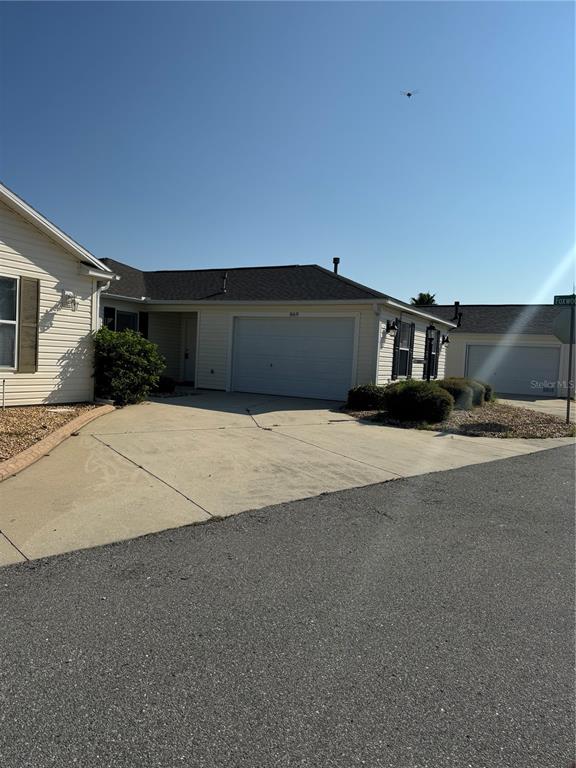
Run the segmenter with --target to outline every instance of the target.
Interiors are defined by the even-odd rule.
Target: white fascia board
[[[405,305],[387,298],[384,302],[387,305],[408,313],[413,314],[446,326],[452,328],[459,327],[454,323],[427,313],[418,310],[411,305]]]
[[[91,268],[84,264],[81,264],[79,269],[80,273],[100,280],[113,281],[120,280],[120,276],[112,272],[106,272],[102,270]]]
[[[139,298],[105,293],[102,298],[104,299],[107,298],[111,300],[116,300],[133,302],[142,303],[150,303],[146,297],[141,297]]]
[[[90,262],[93,266],[109,275],[113,274],[111,269],[53,224],[4,185],[0,184],[0,200],[26,220],[33,225],[66,250],[82,260]]]

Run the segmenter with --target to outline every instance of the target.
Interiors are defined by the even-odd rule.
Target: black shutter
[[[138,329],[142,336],[147,339],[148,337],[148,312],[139,312]]]
[[[434,368],[432,372],[432,377],[436,379],[438,375],[439,359],[441,348],[440,341],[441,335],[440,331],[436,331],[435,338],[435,349],[434,364]]]
[[[413,353],[415,333],[415,323],[411,323],[410,330],[410,344],[408,357],[407,372],[407,378],[412,378]]]
[[[22,373],[35,373],[38,368],[38,337],[39,315],[39,280],[32,278],[20,277],[20,285],[18,335],[18,365],[17,372]]]
[[[397,329],[395,333],[393,351],[392,371],[391,375],[391,379],[395,380],[398,376],[399,358],[399,352],[401,329],[401,321],[398,319],[396,319]]]
[[[116,330],[116,309],[113,307],[103,306],[103,325],[111,330]]]

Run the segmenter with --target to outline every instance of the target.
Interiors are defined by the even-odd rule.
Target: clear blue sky
[[[437,292],[437,300],[491,303],[550,301],[553,293],[571,290],[571,269],[556,281],[549,276],[574,245],[574,5],[554,2],[258,3],[2,3],[0,10],[1,52],[0,179],[98,256],[115,258],[143,268],[189,268],[314,262],[330,267],[333,255],[341,257],[341,273],[405,300],[421,289]],[[420,89],[412,100],[401,97],[401,89]]]

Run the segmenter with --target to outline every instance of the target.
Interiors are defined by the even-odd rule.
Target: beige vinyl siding
[[[256,307],[252,309],[244,305],[221,308],[199,308],[199,325],[197,359],[197,387],[224,390],[229,386],[229,372],[233,318],[235,314],[254,316],[264,316],[272,314],[289,316],[291,312],[297,312],[301,315],[311,315],[358,316],[358,334],[356,372],[356,383],[374,382],[376,365],[376,341],[377,319],[372,307],[331,305],[327,304],[323,306],[291,305],[276,305],[268,308]]]
[[[40,280],[40,292],[38,370],[34,373],[22,374],[4,368],[0,369],[0,380],[5,379],[6,405],[16,405],[89,401],[93,399],[92,356],[91,332],[96,326],[96,305],[95,280],[80,273],[79,261],[2,203],[0,203],[0,274],[11,277],[26,276]],[[75,295],[78,305],[76,310],[61,307],[62,291],[70,291]]]
[[[392,382],[392,367],[394,351],[394,333],[386,333],[386,324],[387,320],[393,321],[398,318],[405,322],[415,322],[415,327],[412,371],[412,379],[423,379],[424,365],[417,360],[423,360],[425,356],[426,340],[426,328],[429,322],[408,313],[400,313],[396,315],[385,313],[380,316],[379,327],[379,348],[377,372],[377,383],[382,386]],[[446,346],[441,344],[437,379],[443,378],[446,358]],[[443,328],[439,323],[435,323],[442,334],[447,333],[447,329]]]

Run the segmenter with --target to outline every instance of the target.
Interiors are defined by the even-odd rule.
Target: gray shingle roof
[[[461,305],[462,323],[460,329],[454,329],[453,333],[472,333],[499,334],[509,332],[544,335],[553,333],[552,328],[554,321],[565,308],[559,306],[538,304],[530,305]],[[443,319],[452,320],[454,316],[454,305],[430,305],[421,308]]]
[[[111,259],[102,259],[121,279],[112,283],[106,293],[111,296],[130,297],[140,299],[144,297],[157,301],[229,301],[311,301],[349,300],[386,298],[385,294],[347,279],[317,265],[302,265],[216,269],[154,271],[142,271]],[[227,273],[226,292],[223,291],[223,277]]]

